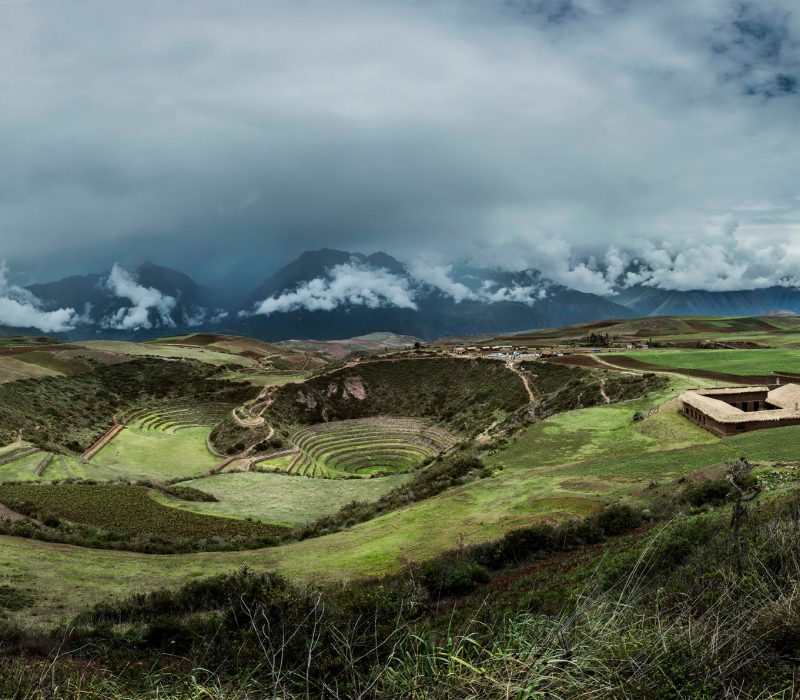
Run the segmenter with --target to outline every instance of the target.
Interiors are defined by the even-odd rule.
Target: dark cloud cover
[[[358,2],[353,0],[215,1],[0,1],[0,252],[21,282],[154,259],[210,281],[242,259],[269,271],[305,249],[325,246],[368,252],[380,250],[437,267],[436,276],[451,263],[541,268],[557,281],[587,291],[608,292],[614,284],[640,282],[668,288],[736,289],[795,282],[800,275],[800,131],[795,127],[800,110],[800,17],[792,0],[678,2],[591,0],[554,0],[466,3],[449,0]]]

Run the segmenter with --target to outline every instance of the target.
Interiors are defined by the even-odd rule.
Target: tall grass
[[[800,495],[793,494],[755,508],[734,538],[725,511],[680,517],[641,537],[635,548],[608,548],[587,576],[565,596],[563,608],[556,614],[540,614],[524,607],[504,614],[496,613],[491,588],[469,617],[453,613],[445,624],[436,616],[407,615],[400,605],[392,614],[355,603],[356,616],[342,615],[343,598],[307,597],[307,605],[275,618],[242,597],[234,613],[241,627],[223,641],[232,657],[248,659],[231,674],[213,653],[160,657],[158,667],[143,665],[135,683],[128,668],[113,676],[87,660],[87,649],[59,650],[46,662],[2,666],[0,695],[35,700],[50,698],[279,698],[442,698],[448,700],[559,698],[693,699],[730,698],[795,698],[800,642]],[[369,595],[391,600],[377,587]]]

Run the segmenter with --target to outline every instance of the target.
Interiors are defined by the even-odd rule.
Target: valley
[[[682,417],[677,397],[687,389],[718,385],[718,380],[694,375],[697,370],[727,373],[744,381],[754,374],[786,377],[800,367],[800,328],[793,341],[791,324],[776,333],[764,323],[714,319],[703,323],[716,332],[701,339],[703,347],[655,347],[628,351],[625,330],[606,324],[620,348],[582,348],[585,326],[511,338],[545,354],[538,360],[459,354],[448,340],[413,349],[381,347],[343,361],[322,353],[211,334],[181,336],[143,343],[75,342],[64,350],[57,342],[29,352],[36,342],[18,340],[8,358],[34,353],[41,364],[70,351],[74,363],[49,375],[7,381],[0,389],[5,394],[0,459],[0,589],[21,603],[0,607],[0,623],[52,630],[149,591],[176,590],[214,576],[234,576],[243,566],[259,575],[278,574],[302,591],[400,578],[464,549],[485,547],[531,529],[567,527],[601,518],[612,508],[626,508],[653,514],[679,494],[719,479],[730,461],[744,455],[775,497],[793,492],[800,426],[758,431],[721,439]],[[715,348],[722,328],[751,326],[752,349]],[[677,319],[666,325],[658,343],[696,343],[697,326]]]

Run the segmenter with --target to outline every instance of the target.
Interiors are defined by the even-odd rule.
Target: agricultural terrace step
[[[444,440],[440,435],[430,433],[426,431],[399,431],[395,430],[379,431],[343,431],[339,433],[326,432],[321,434],[310,431],[295,432],[291,437],[295,443],[307,443],[312,440],[322,444],[330,442],[341,442],[347,440],[370,439],[378,439],[383,436],[390,436],[403,439],[423,439],[436,445],[449,446],[456,442]]]
[[[400,461],[415,463],[419,463],[431,456],[429,453],[404,449],[399,446],[387,446],[381,445],[367,450],[352,450],[328,454],[324,458],[319,460],[329,466],[336,466],[345,462],[356,463],[364,459],[368,459],[377,455],[395,457]]]
[[[344,458],[334,462],[327,462],[326,465],[337,470],[347,471],[351,471],[361,465],[370,464],[376,461],[380,461],[387,465],[395,465],[405,469],[412,468],[419,464],[421,460],[416,460],[410,457],[404,457],[395,453],[375,452],[350,459]]]
[[[40,452],[39,448],[28,446],[30,447],[22,447],[14,450],[8,453],[1,458],[0,459],[0,466],[5,465]]]
[[[314,454],[320,454],[355,447],[366,447],[378,444],[392,444],[413,446],[431,452],[439,451],[440,447],[428,441],[421,441],[413,436],[407,439],[396,434],[337,441],[319,442],[311,440],[301,442],[298,446]]]

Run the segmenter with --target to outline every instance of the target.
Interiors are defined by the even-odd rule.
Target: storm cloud
[[[45,1],[0,4],[0,152],[0,253],[34,280],[155,258],[208,281],[242,259],[273,269],[305,249],[327,246],[366,252],[384,250],[407,261],[426,260],[425,283],[447,288],[451,263],[539,270],[558,283],[606,295],[622,284],[640,283],[669,288],[733,289],[795,283],[800,276],[800,130],[800,16],[792,0],[679,2],[596,0],[519,0],[491,3],[270,0],[112,3],[78,0],[68,3]],[[452,284],[447,293],[465,298],[466,291]],[[128,315],[112,323],[139,323]]]

